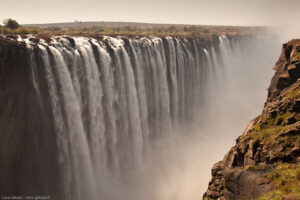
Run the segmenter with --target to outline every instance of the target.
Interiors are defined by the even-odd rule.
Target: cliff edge
[[[257,199],[264,200],[268,199],[273,200],[280,199],[293,200],[300,199],[300,39],[295,39],[283,45],[281,54],[277,62],[274,67],[275,72],[268,90],[268,97],[261,115],[252,120],[247,126],[243,134],[237,138],[236,143],[225,156],[223,160],[215,164],[212,169],[212,178],[209,184],[208,188],[203,197],[205,200],[212,199],[223,200],[227,199],[234,200],[248,200]]]

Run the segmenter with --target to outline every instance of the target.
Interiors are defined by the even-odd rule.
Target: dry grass
[[[21,27],[17,29],[13,30],[5,27],[0,27],[0,33],[5,34],[41,34],[48,35],[59,34],[90,35],[125,35],[148,36],[169,36],[190,37],[194,37],[203,38],[207,39],[212,40],[217,36],[222,34],[233,35],[239,34],[239,35],[256,33],[263,30],[263,27],[250,27],[228,26],[194,26],[174,25],[140,26],[134,25],[136,26],[95,26],[55,27]]]

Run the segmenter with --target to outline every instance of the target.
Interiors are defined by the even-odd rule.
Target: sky
[[[0,22],[7,18],[11,18],[16,19],[20,24],[43,23],[65,22],[82,21],[124,21],[137,22],[160,23],[185,24],[222,25],[289,25],[293,24],[300,25],[300,0],[0,0]]]

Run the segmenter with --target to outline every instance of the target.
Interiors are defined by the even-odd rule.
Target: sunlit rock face
[[[300,39],[295,39],[282,45],[282,52],[278,60],[273,68],[275,72],[268,90],[268,97],[261,114],[251,121],[242,135],[237,138],[236,143],[224,157],[223,160],[214,165],[211,172],[212,177],[207,190],[204,195],[204,199],[215,199],[219,200],[232,199],[273,199],[277,198],[284,199],[299,199],[299,177],[295,175],[300,168],[300,98]]]
[[[107,37],[95,38],[68,36],[38,37],[0,36],[0,101],[1,105],[0,120],[1,133],[0,148],[0,193],[10,195],[45,195],[55,199],[69,200],[96,199],[114,200],[119,199],[154,199],[158,200],[175,199],[198,199],[207,183],[207,179],[197,172],[207,170],[204,166],[213,162],[207,160],[207,151],[214,153],[213,147],[208,145],[212,140],[221,141],[225,138],[236,137],[220,130],[231,124],[225,120],[219,121],[219,116],[234,115],[236,127],[260,108],[259,104],[265,92],[259,87],[267,82],[271,72],[270,67],[277,53],[272,50],[277,44],[273,38],[257,36],[238,36],[232,37],[220,36],[218,41],[208,42],[196,38],[158,37]],[[238,108],[250,102],[249,112],[241,117],[236,115]]]

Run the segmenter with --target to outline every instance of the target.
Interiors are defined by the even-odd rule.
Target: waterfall
[[[53,136],[56,140],[56,146],[51,147],[57,152],[57,163],[59,172],[54,173],[60,183],[60,198],[65,200],[102,199],[106,200],[125,199],[131,200],[138,199],[175,200],[200,199],[203,188],[203,182],[207,183],[208,177],[203,181],[193,182],[186,176],[191,154],[196,153],[199,158],[206,158],[207,149],[196,152],[188,150],[195,146],[191,140],[206,142],[219,137],[221,133],[213,133],[213,122],[217,122],[217,112],[229,114],[230,104],[240,105],[242,100],[249,104],[249,97],[259,87],[265,89],[271,75],[271,67],[277,52],[269,54],[265,53],[275,46],[273,38],[250,36],[228,38],[224,36],[219,36],[219,43],[210,44],[198,39],[170,37],[161,38],[157,37],[104,37],[100,39],[72,36],[53,36],[49,41],[41,40],[37,44],[28,39],[17,39],[26,42],[30,57],[30,65],[35,93],[40,102],[48,96],[52,110],[46,113],[53,121]],[[263,103],[264,93],[260,88],[261,94],[256,101],[252,112],[245,115],[245,121],[249,121],[249,116],[254,115],[260,108],[255,105]],[[47,90],[42,90],[42,79],[46,82]],[[190,186],[191,182],[195,184],[199,189]],[[204,170],[198,164],[199,171]],[[258,69],[261,73],[257,74]]]

